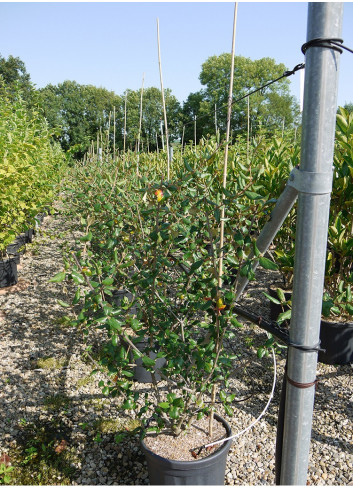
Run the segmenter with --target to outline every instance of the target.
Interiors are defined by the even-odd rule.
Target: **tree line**
[[[128,89],[120,95],[101,87],[79,84],[75,81],[67,80],[56,85],[50,84],[43,88],[35,88],[23,62],[20,58],[9,55],[7,59],[0,55],[0,75],[14,97],[19,91],[30,107],[40,107],[51,128],[55,130],[56,137],[65,151],[69,151],[76,157],[81,157],[99,136],[105,137],[109,130],[109,143],[119,149],[127,148],[135,149],[139,131],[141,91]],[[200,91],[190,94],[184,102],[179,102],[170,89],[165,89],[165,98],[170,142],[180,142],[199,141],[201,137],[225,132],[231,60],[231,55],[226,53],[218,56],[211,56],[202,65],[199,77],[202,87]],[[263,126],[270,130],[290,128],[298,123],[299,109],[297,101],[290,93],[290,80],[286,77],[249,97],[233,104],[231,127],[234,136],[250,130],[253,136]],[[235,60],[234,87],[233,99],[237,100],[252,90],[258,88],[279,77],[287,70],[284,64],[277,64],[271,57],[254,60],[236,55]],[[140,139],[140,151],[154,151],[162,147],[163,117],[161,90],[152,86],[143,90],[142,107],[142,121]]]

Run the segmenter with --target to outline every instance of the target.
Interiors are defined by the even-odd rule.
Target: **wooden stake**
[[[236,1],[234,11],[233,32],[232,43],[231,64],[230,81],[228,103],[226,138],[226,143],[224,157],[223,180],[223,189],[226,189],[227,179],[228,148],[229,144],[230,128],[232,108],[233,89],[234,71],[235,40],[236,29],[237,11],[238,3]],[[218,269],[218,283],[217,300],[221,298],[220,292],[222,288],[223,262],[224,250],[223,252],[224,240],[224,230],[225,208],[224,200],[225,196],[223,192],[222,199],[221,217],[220,228],[220,237]],[[210,414],[210,418],[209,429],[210,435],[212,437],[213,409]],[[212,393],[212,401],[214,405],[215,392]],[[218,335],[218,341],[221,341],[220,336],[222,335]],[[220,346],[221,345],[217,345],[219,350]]]
[[[124,135],[123,148],[125,154],[126,146],[126,128],[127,110],[127,93],[128,91],[126,89],[125,97],[125,101],[124,118]]]
[[[106,149],[108,155],[109,153],[109,139],[110,133],[111,117],[111,110],[109,113],[108,122],[108,126],[106,140]]]
[[[113,146],[113,160],[115,163],[116,151],[116,141],[115,143],[116,135],[116,109],[114,105],[113,110]]]
[[[230,128],[232,108],[233,87],[234,73],[234,63],[235,41],[236,28],[237,12],[238,2],[236,2],[234,12],[233,34],[232,45],[232,54],[231,65],[230,82],[228,104],[227,124],[226,135],[226,142],[224,158],[223,179],[223,188],[226,189],[227,179],[227,174],[228,152],[229,144]],[[225,206],[226,205],[222,204],[221,214],[220,233],[220,246],[219,263],[218,286],[220,290],[222,286],[223,262],[224,231]],[[222,200],[224,200],[225,196],[223,193]]]
[[[247,100],[247,164],[249,164],[249,151],[250,147],[249,143],[250,135],[250,108],[249,101],[250,97],[248,95]]]
[[[215,132],[217,135],[217,105],[215,102],[215,114],[214,118],[215,122]]]
[[[196,123],[197,117],[198,116],[194,115],[194,139],[195,149],[196,149],[197,143],[196,130],[197,130]]]
[[[139,177],[139,157],[140,141],[141,137],[142,119],[142,109],[143,93],[144,79],[145,73],[143,73],[141,90],[140,101],[140,113],[139,128],[137,146],[137,174]]]
[[[161,119],[160,124],[161,139],[162,143],[162,149],[164,152],[165,148],[164,142],[163,129],[163,123]]]
[[[97,160],[98,162],[99,148],[99,131],[97,134]]]
[[[169,148],[167,118],[165,101],[163,83],[162,68],[161,64],[160,45],[159,24],[159,20],[157,17],[157,31],[158,53],[159,66],[160,76],[161,90],[162,96],[162,100],[164,116],[165,130],[166,141],[167,163],[167,180],[171,179],[170,178],[170,167]]]

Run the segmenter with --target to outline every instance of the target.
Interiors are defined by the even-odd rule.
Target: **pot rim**
[[[326,326],[332,327],[335,328],[335,327],[340,328],[338,327],[350,329],[353,328],[353,321],[341,322],[342,321],[338,322],[328,321],[324,319],[321,319],[321,325],[323,324]]]
[[[19,253],[14,253],[10,255],[15,255],[17,256],[0,257],[0,263],[9,262],[14,262],[16,259],[18,254],[19,257]]]
[[[230,439],[219,445],[221,446],[211,454],[198,460],[186,461],[169,459],[161,456],[157,454],[148,448],[145,444],[143,439],[141,437],[140,442],[144,451],[166,465],[172,465],[175,467],[189,466],[188,467],[194,466],[194,467],[198,466],[207,465],[220,455],[220,452],[228,451],[229,450],[233,440]],[[230,437],[232,434],[231,428],[228,422],[223,418],[219,415],[215,413],[214,416],[218,421],[222,422],[226,429],[227,433],[227,437]]]

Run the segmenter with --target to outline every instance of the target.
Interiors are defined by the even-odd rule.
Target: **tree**
[[[121,98],[114,93],[102,88],[98,88],[91,85],[81,85],[74,81],[65,81],[57,86],[49,84],[44,88],[39,90],[42,108],[47,119],[51,127],[61,127],[61,133],[59,140],[64,151],[74,147],[76,157],[81,157],[87,150],[92,140],[96,141],[98,133],[106,134],[108,128],[110,115],[116,106],[117,119],[121,122]],[[116,139],[121,141],[121,135],[122,129],[118,121],[116,133]],[[110,143],[113,144],[112,137],[113,131],[111,131],[110,138]]]
[[[157,137],[159,147],[162,147],[160,127],[163,122],[163,111],[161,91],[155,87],[148,87],[143,91],[142,110],[142,117],[141,140],[145,149],[148,146],[150,150],[156,149],[157,144],[156,139]],[[139,121],[140,115],[140,91],[135,91],[127,90],[123,96],[127,95],[127,147],[135,148],[135,144],[138,136]],[[170,89],[164,89],[165,97],[169,137],[171,141],[180,137],[180,122],[181,107],[176,97],[172,94]]]
[[[19,93],[24,100],[30,104],[34,103],[34,89],[30,79],[30,76],[27,72],[24,62],[19,57],[15,57],[11,55],[6,59],[0,55],[0,74],[7,88],[7,92],[10,97],[17,97]]]
[[[239,133],[247,130],[247,98],[235,103],[238,98],[243,97],[249,92],[265,85],[269,82],[281,76],[287,70],[283,64],[277,64],[272,58],[265,58],[254,60],[236,55],[235,60],[232,117],[231,125],[232,130]],[[289,89],[290,81],[286,77],[250,96],[250,118],[253,133],[261,122],[264,126],[272,126],[279,127],[284,123],[285,127],[291,127],[298,112],[296,100],[290,94]],[[204,122],[210,131],[214,128],[214,107],[217,106],[217,122],[221,131],[225,133],[231,62],[231,54],[225,53],[218,56],[211,56],[203,64],[199,78],[201,83],[205,88],[200,92],[203,96],[203,102],[208,102],[209,112],[208,121]]]
[[[348,113],[352,113],[353,111],[353,104],[351,101],[350,103],[346,103],[344,106],[344,108]]]
[[[184,136],[184,142],[195,141],[195,124],[196,126],[196,140],[199,141],[204,136],[215,133],[215,125],[212,119],[212,112],[211,103],[207,101],[204,93],[202,90],[194,93],[190,93],[187,99],[184,103],[182,112],[185,131]],[[194,120],[196,115],[196,121]]]

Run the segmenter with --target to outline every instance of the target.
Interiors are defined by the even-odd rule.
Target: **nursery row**
[[[233,395],[229,386],[229,379],[237,354],[224,347],[225,340],[231,341],[241,324],[234,313],[238,280],[243,277],[253,281],[255,261],[264,268],[283,271],[283,288],[290,283],[293,275],[295,210],[291,212],[276,238],[272,252],[263,256],[256,244],[256,237],[267,220],[293,168],[299,164],[299,145],[281,137],[269,139],[260,135],[248,147],[244,139],[229,149],[227,187],[223,186],[224,148],[212,139],[202,142],[197,148],[176,152],[172,162],[170,179],[165,181],[166,161],[164,152],[157,155],[127,153],[117,160],[106,154],[102,158],[91,155],[71,169],[70,183],[65,190],[67,198],[66,212],[80,223],[84,235],[73,249],[65,250],[65,270],[52,277],[55,282],[70,280],[77,286],[72,303],[60,303],[69,310],[67,319],[87,335],[92,327],[102,330],[102,347],[98,356],[97,370],[106,373],[106,381],[101,380],[103,394],[122,398],[122,408],[138,417],[145,432],[167,432],[177,436],[189,429],[193,420],[209,416],[209,434],[212,441],[213,414],[221,406],[228,415],[232,414]],[[353,164],[350,141],[353,124],[350,116],[343,109],[338,117],[333,190],[323,313],[350,318],[352,310],[351,285],[353,278],[347,251],[352,244],[352,230],[348,212],[351,190],[350,177]],[[135,381],[139,368],[152,387],[142,391]],[[260,357],[277,345],[270,336],[259,352]],[[283,307],[291,304],[279,286],[277,302]],[[290,312],[285,310],[279,317],[279,322],[289,318]]]
[[[35,227],[35,217],[42,212],[44,208],[51,204],[56,193],[56,188],[60,180],[64,164],[64,158],[60,146],[54,143],[46,122],[40,112],[33,109],[29,110],[19,95],[10,94],[3,84],[0,87],[1,96],[0,103],[0,158],[2,162],[0,170],[0,259],[5,260],[9,257],[8,248],[21,233]]]

